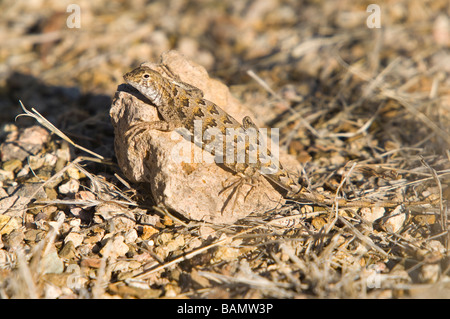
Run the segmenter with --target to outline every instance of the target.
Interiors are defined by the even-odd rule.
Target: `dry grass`
[[[447,1],[381,1],[381,30],[366,27],[368,0],[355,5],[352,1],[319,1],[305,4],[298,1],[172,1],[141,2],[81,1],[81,29],[66,28],[66,3],[49,1],[3,1],[0,5],[0,81],[1,129],[0,264],[0,298],[97,298],[118,297],[152,298],[163,297],[215,298],[349,298],[449,297],[448,221],[450,190],[450,6]],[[277,211],[258,216],[251,215],[234,225],[217,225],[179,220],[161,207],[154,207],[144,185],[129,185],[114,162],[113,137],[108,115],[111,98],[124,73],[143,61],[157,61],[161,52],[175,48],[201,65],[232,88],[233,93],[252,108],[269,127],[280,127],[282,144],[303,164],[299,167],[312,189],[353,199],[360,198],[378,201],[403,201],[405,205],[395,207],[353,208],[309,206],[293,202]],[[55,134],[44,141],[22,158],[4,145],[35,145],[20,142],[20,136],[28,136],[24,128],[36,125],[35,119],[15,118],[21,111],[19,100],[29,109],[38,109],[40,121]],[[408,206],[410,202],[432,200],[437,204]],[[84,157],[86,149],[99,158]]]

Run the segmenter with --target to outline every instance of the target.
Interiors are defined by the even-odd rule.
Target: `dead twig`
[[[36,110],[32,107],[32,112],[28,111],[20,100],[19,102],[25,114],[20,114],[16,116],[16,118],[22,116],[28,116],[33,118],[40,124],[51,132],[57,135],[69,143],[73,146],[85,152],[98,158],[103,160],[105,158],[104,157],[94,152],[79,145],[74,142],[62,132],[46,119]]]

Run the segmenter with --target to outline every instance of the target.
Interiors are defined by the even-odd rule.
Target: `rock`
[[[14,172],[10,171],[8,171],[0,169],[0,181],[11,180],[15,179],[14,178]]]
[[[74,167],[70,167],[66,170],[66,174],[72,179],[78,180],[83,177],[82,176],[82,175],[78,169]]]
[[[64,264],[60,257],[59,257],[57,252],[55,248],[53,246],[48,252],[46,255],[44,255],[41,261],[42,263],[43,274],[54,273],[62,273],[64,270]]]
[[[107,221],[109,226],[114,228],[113,229],[117,232],[123,231],[127,231],[134,228],[136,223],[134,214],[129,210],[120,205],[112,203],[103,203],[96,206],[95,210],[96,214],[100,215],[103,219]]]
[[[16,195],[8,197],[6,197],[1,199],[0,202],[0,215],[4,213],[10,208],[18,201],[19,197]],[[0,222],[1,224],[1,220]]]
[[[67,259],[71,259],[75,258],[76,254],[75,253],[75,246],[73,242],[71,241],[65,241],[65,243],[62,249],[60,250],[59,255],[62,258]]]
[[[75,198],[78,199],[88,201],[94,201],[96,200],[96,196],[92,192],[82,190],[84,191],[80,191],[75,194]]]
[[[138,237],[137,231],[134,229],[132,229],[125,233],[125,235],[124,240],[126,244],[134,243]]]
[[[17,172],[21,167],[22,169],[22,162],[19,160],[15,159],[11,159],[11,160],[4,162],[2,167],[3,169],[4,170],[10,172]]]
[[[99,258],[83,258],[80,264],[81,267],[86,267],[95,268],[97,269],[101,267],[101,262],[103,261]]]
[[[59,192],[63,194],[67,194],[71,193],[73,194],[77,192],[78,192],[80,185],[79,181],[75,179],[71,178],[69,181],[63,184],[58,187]]]
[[[201,225],[199,229],[199,235],[201,239],[205,240],[217,237],[217,234],[215,230],[209,226]]]
[[[124,242],[124,237],[119,235],[115,237],[108,240],[106,244],[100,251],[100,253],[104,256],[105,254],[110,257],[114,259],[120,256],[123,256],[128,252],[129,248]]]
[[[205,221],[215,223],[231,223],[253,212],[265,212],[275,208],[283,201],[282,196],[261,176],[255,188],[244,184],[236,196],[232,196],[233,187],[223,192],[224,187],[237,180],[235,174],[215,164],[212,155],[182,138],[178,133],[157,131],[139,133],[129,142],[124,136],[136,120],[151,121],[159,120],[157,109],[138,98],[139,94],[125,85],[121,85],[116,93],[110,112],[115,134],[115,151],[120,167],[127,178],[134,182],[144,182],[149,184],[150,192],[157,203],[175,211],[188,219]],[[205,98],[219,105],[239,121],[251,112],[243,107],[230,93],[227,87],[218,81],[209,78],[205,69],[189,61],[174,51],[162,55],[162,62],[183,80],[197,87],[204,92]],[[185,150],[184,155],[190,155],[193,151],[195,160],[188,163],[179,161],[179,150]],[[154,64],[146,64],[161,73],[161,66]],[[280,150],[281,162],[285,163],[283,154]]]
[[[15,251],[15,250],[23,245],[25,236],[22,229],[19,228],[12,231],[7,237],[5,244],[6,246],[10,252]]]
[[[376,220],[384,216],[385,210],[385,208],[383,207],[374,207],[370,208],[366,207],[365,208],[361,208],[361,215],[364,219],[370,223],[372,223]]]
[[[83,241],[85,236],[79,233],[71,231],[64,239],[64,243],[66,244],[71,241],[73,243],[74,247],[77,247],[81,245]]]
[[[388,217],[382,218],[382,222],[381,226],[387,231],[395,233],[399,232],[402,228],[406,220],[406,214],[403,210],[402,205],[398,205],[389,215]]]
[[[419,276],[421,282],[428,283],[435,283],[439,279],[440,271],[441,269],[439,264],[429,264],[422,266]]]
[[[18,228],[19,228],[19,223],[16,219],[16,218],[4,215],[0,215],[0,236],[5,234],[9,234],[14,230]]]
[[[142,225],[144,226],[139,226],[138,229],[139,230],[141,234],[140,236],[142,240],[147,240],[153,235],[159,232],[157,229],[149,225]]]
[[[232,261],[237,259],[241,254],[241,253],[238,248],[236,248],[225,246],[218,246],[216,250],[212,259],[211,262],[214,263],[225,261]]]
[[[150,225],[154,226],[158,224],[156,223],[159,223],[161,218],[157,215],[149,215],[145,213],[138,213],[140,214],[136,214],[136,219],[139,224],[146,225]]]
[[[40,241],[44,236],[45,238],[45,232],[39,229],[29,229],[24,232],[25,238],[26,241],[31,242],[36,242]]]
[[[28,156],[37,154],[37,153],[49,139],[50,135],[48,131],[39,125],[36,125],[23,130],[20,134],[16,131],[11,132],[7,137],[5,142],[0,145],[0,157],[2,162],[8,161],[14,159],[22,161]]]
[[[72,231],[79,231],[81,223],[81,219],[79,218],[73,218],[75,219],[71,219],[69,222],[70,227],[72,227]]]
[[[34,171],[38,170],[40,168],[44,165],[45,161],[45,159],[43,156],[37,155],[35,156],[29,156],[28,159],[28,163],[30,168]]]

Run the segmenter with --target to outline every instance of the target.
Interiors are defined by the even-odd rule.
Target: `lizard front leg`
[[[126,140],[129,142],[136,137],[136,135],[146,132],[148,130],[157,130],[166,132],[171,131],[172,131],[178,127],[172,123],[168,122],[159,120],[155,121],[143,121],[139,120],[135,122],[134,122],[126,132],[125,135]]]

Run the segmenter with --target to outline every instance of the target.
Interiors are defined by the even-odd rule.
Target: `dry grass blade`
[[[34,108],[30,109],[34,112],[31,112],[24,107],[23,102],[19,101],[23,110],[26,114],[20,114],[15,118],[22,116],[28,116],[33,118],[37,120],[37,122],[47,129],[53,133],[57,135],[75,147],[83,151],[87,152],[87,153],[96,157],[103,160],[105,158],[104,157],[94,152],[79,145],[74,142],[62,132],[46,119],[36,110]]]
[[[441,128],[430,119],[430,118],[420,111],[408,101],[404,98],[395,93],[394,91],[389,89],[384,89],[386,90],[382,90],[383,95],[398,101],[406,110],[416,117],[423,123],[433,131],[437,135],[441,138],[450,146],[450,134]]]
[[[442,185],[440,180],[435,170],[422,158],[421,161],[431,172],[434,179],[439,189],[439,208],[441,220],[441,226],[443,230],[448,232],[447,227],[447,221],[448,217],[446,212],[444,211],[443,194]],[[446,236],[445,239],[445,245],[448,250],[448,236]]]
[[[23,280],[26,289],[23,289],[23,287],[20,287],[22,291],[18,294],[24,298],[28,298],[37,299],[38,295],[36,285],[34,281],[32,273],[29,266],[24,252],[20,248],[16,253],[18,262],[19,274],[20,278]],[[28,295],[23,296],[23,293],[27,293]],[[16,284],[20,284],[18,281]]]
[[[379,253],[384,257],[388,257],[388,255],[386,252],[376,245],[373,242],[370,238],[364,235],[358,230],[349,222],[344,218],[340,216],[338,216],[339,221],[343,222],[351,231],[357,238]]]
[[[350,169],[341,181],[335,192],[334,202],[332,211],[336,212],[335,213],[335,216],[333,220],[328,226],[326,232],[327,233],[329,233],[336,223],[338,219],[339,215],[339,210],[338,197],[341,190],[348,177],[350,176],[355,167],[356,167],[357,163],[353,163]]]
[[[173,220],[181,225],[185,227],[188,227],[188,224],[184,222],[183,221],[172,214],[164,207],[161,208],[157,206],[153,206],[152,208],[156,211],[163,215],[170,217]]]
[[[278,298],[289,298],[293,297],[294,293],[293,291],[289,290],[293,284],[288,283],[284,283],[274,282],[270,280],[258,275],[252,271],[246,262],[243,259],[240,264],[240,271],[238,275],[231,276],[227,275],[221,274],[205,271],[199,271],[198,273],[199,275],[222,284],[237,284],[246,285],[250,287],[260,289],[264,291],[268,292],[272,295]]]

